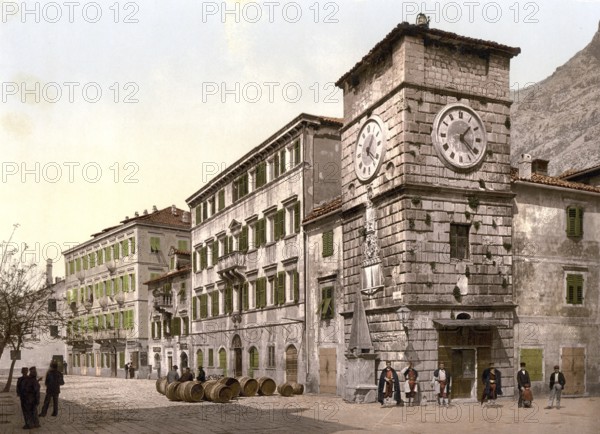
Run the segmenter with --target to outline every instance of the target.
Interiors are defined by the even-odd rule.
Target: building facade
[[[344,92],[344,126],[342,130],[342,164],[344,279],[344,311],[347,351],[345,400],[354,401],[375,400],[375,375],[388,359],[399,370],[412,361],[423,378],[430,378],[439,361],[444,361],[453,374],[453,397],[471,399],[482,396],[481,372],[493,360],[500,371],[513,372],[513,325],[515,310],[512,286],[512,198],[510,171],[510,109],[509,62],[521,49],[465,37],[420,25],[401,24],[337,82]],[[422,398],[433,399],[432,385],[422,380]],[[509,374],[503,389],[512,395],[514,382]]]
[[[515,362],[526,362],[532,382],[534,394],[546,395],[549,375],[553,372],[553,365],[559,365],[567,380],[563,394],[577,396],[599,394],[600,390],[599,378],[600,348],[597,337],[600,331],[600,187],[594,185],[594,170],[582,171],[590,174],[591,180],[584,179],[579,171],[576,182],[548,176],[545,170],[547,162],[531,159],[530,155],[523,155],[518,171],[513,172],[513,190],[516,194],[514,212],[514,285],[518,319],[515,323]]]
[[[63,252],[67,272],[65,284],[69,316],[67,331],[68,360],[70,372],[77,375],[125,377],[124,367],[126,363],[132,363],[139,378],[147,378],[150,372],[148,356],[149,333],[148,288],[142,283],[169,270],[168,252],[171,246],[176,246],[183,251],[189,249],[189,237],[190,219],[189,213],[173,206],[159,211],[155,206],[152,212],[125,219],[118,225],[94,234],[91,240]]]
[[[314,207],[338,197],[340,190],[339,164],[340,156],[339,129],[341,125],[338,120],[302,114],[217,176],[187,200],[194,218],[192,233],[193,261],[192,284],[194,292],[191,309],[197,316],[192,322],[193,366],[203,365],[207,375],[273,377],[277,382],[290,381],[305,382],[306,370],[305,318],[307,314],[305,301],[307,244],[301,221]]]

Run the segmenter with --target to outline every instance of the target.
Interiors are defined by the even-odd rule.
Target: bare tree
[[[11,241],[18,225],[15,225],[9,241],[2,244],[2,255],[0,259],[0,359],[7,347],[15,351],[20,351],[27,343],[36,339],[36,335],[49,336],[50,326],[60,326],[64,323],[64,319],[58,309],[54,312],[48,309],[49,301],[55,297],[53,286],[47,283],[44,273],[39,270],[36,263],[25,261],[23,255],[19,255],[18,249],[12,247]],[[10,389],[16,360],[12,360],[7,383],[2,391],[7,393]]]

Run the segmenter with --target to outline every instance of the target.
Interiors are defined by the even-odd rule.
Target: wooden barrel
[[[277,387],[277,389],[280,395],[285,397],[289,397],[293,395],[293,387],[291,383],[286,382],[281,384]]]
[[[230,388],[232,392],[232,399],[236,398],[240,395],[241,387],[240,383],[239,382],[236,378],[229,377],[226,377],[219,379],[219,383],[223,384]]]
[[[221,383],[217,380],[211,380],[203,383],[204,391],[204,399],[214,402],[219,403],[225,403],[231,400],[232,394],[231,389],[227,386]]]
[[[240,384],[241,389],[239,395],[248,397],[256,395],[258,388],[258,383],[255,379],[248,377],[238,377],[237,379]]]
[[[167,385],[166,390],[166,395],[169,400],[174,401],[181,401],[180,397],[179,399],[178,389],[182,383],[176,381]]]
[[[199,402],[203,399],[204,395],[204,389],[201,383],[196,381],[191,381],[187,382],[181,383],[180,387],[176,390],[181,400],[187,402]]]
[[[257,379],[259,388],[258,389],[258,394],[262,396],[269,396],[273,395],[276,389],[276,384],[272,378],[268,377],[261,377]]]
[[[302,384],[295,382],[290,382],[293,388],[293,393],[296,395],[302,395],[304,391],[304,387]]]
[[[167,379],[168,378],[165,377],[157,379],[156,384],[156,388],[159,393],[163,395],[167,394],[166,393],[167,383]]]

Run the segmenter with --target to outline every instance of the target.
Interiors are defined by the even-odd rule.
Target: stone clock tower
[[[398,371],[412,361],[419,372],[421,392],[430,392],[432,372],[442,360],[454,376],[453,399],[481,397],[480,374],[492,360],[501,371],[513,373],[513,304],[511,261],[512,235],[512,195],[510,185],[510,102],[509,75],[510,61],[521,49],[462,36],[421,25],[401,23],[336,83],[343,89],[345,121],[342,136],[343,231],[346,340],[348,344],[346,399],[352,401],[372,400],[375,375],[389,359]],[[512,393],[512,375],[505,375],[504,394]]]

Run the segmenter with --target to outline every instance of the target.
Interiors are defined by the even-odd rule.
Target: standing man
[[[451,382],[451,376],[450,372],[446,370],[444,362],[439,362],[439,368],[434,371],[433,376],[432,382],[434,385],[434,390],[437,396],[438,405],[448,406],[450,400]],[[447,404],[446,398],[448,402]]]
[[[126,363],[124,368],[125,370],[125,379],[128,379],[129,372],[129,368],[130,364],[128,363]]]
[[[39,428],[40,424],[37,409],[40,402],[40,387],[37,375],[37,371],[35,367],[31,367],[29,370],[29,375],[23,379],[21,385],[22,385],[21,396],[24,396],[25,400],[25,413],[26,427],[30,429],[33,428]]]
[[[40,417],[45,417],[50,403],[51,398],[53,402],[53,411],[52,416],[58,416],[58,397],[60,393],[60,386],[64,384],[63,374],[58,369],[58,364],[54,361],[50,364],[50,368],[46,375],[45,383],[46,389],[46,394]]]
[[[393,396],[397,406],[402,404],[400,393],[399,379],[397,373],[391,366],[391,361],[386,361],[386,367],[382,371],[380,377],[378,387],[378,400],[381,404],[383,406],[386,400]]]
[[[168,372],[167,377],[167,383],[170,384],[176,381],[179,381],[179,375],[177,371],[178,369],[177,365],[173,365],[170,371]]]
[[[565,378],[558,365],[554,365],[554,371],[551,375],[549,384],[550,388],[550,394],[549,398],[548,405],[545,409],[551,409],[555,398],[556,398],[557,407],[555,408],[560,409],[560,405],[562,390],[566,383]]]
[[[201,382],[205,382],[206,380],[206,374],[204,370],[203,371],[203,366],[199,366],[199,373],[198,371],[197,381]]]
[[[487,399],[491,400],[494,405],[498,395],[502,395],[503,393],[501,387],[501,374],[499,370],[495,369],[494,361],[489,364],[489,368],[484,369],[482,376],[482,380],[485,386],[484,392],[482,398],[481,404],[483,405],[484,401]]]
[[[528,371],[524,368],[526,368],[526,363],[521,361],[520,365],[521,369],[519,371],[517,375],[517,382],[519,393],[518,407],[521,408],[523,407],[523,395],[525,387],[529,387],[531,383],[530,378]]]
[[[29,416],[27,401],[24,388],[28,378],[28,371],[29,371],[27,367],[23,367],[21,370],[21,377],[18,378],[16,388],[16,392],[18,397],[20,398],[21,408],[25,424],[22,429],[28,429],[33,428],[33,424]]]
[[[418,373],[413,367],[412,361],[409,361],[409,365],[402,370],[401,373],[404,377],[405,382],[404,386],[405,395],[408,402],[408,406],[414,405],[414,400],[416,397],[418,389],[417,379],[418,377]]]
[[[129,373],[129,377],[130,379],[134,379],[135,377],[135,368],[133,364],[134,363],[129,363],[129,369],[128,367]]]
[[[68,365],[66,361],[64,362],[63,363],[63,373],[64,375],[68,375]]]

